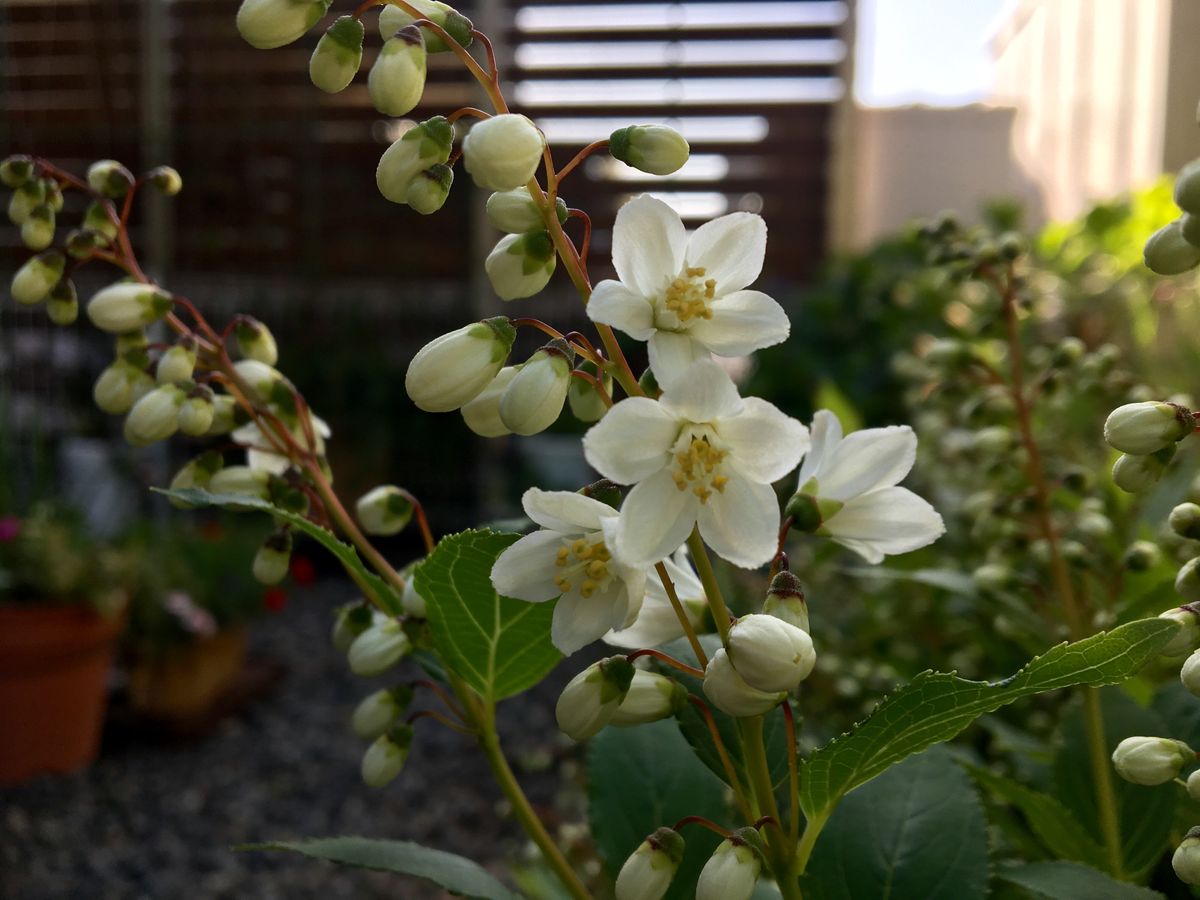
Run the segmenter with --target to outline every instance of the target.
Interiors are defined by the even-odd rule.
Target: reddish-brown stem
[[[784,550],[787,536],[794,521],[793,517],[789,516],[784,519],[779,532],[777,543],[777,551],[770,568],[769,574],[769,578],[772,579],[783,569],[787,569],[787,557]]]
[[[688,699],[699,711],[705,720],[730,786],[734,792],[735,798],[745,819],[749,822],[753,817],[746,796],[737,777],[737,774],[710,709],[706,703],[694,694],[689,693]]]
[[[516,317],[509,320],[511,325],[515,327],[522,327],[524,326],[536,328],[554,339],[564,339],[564,335],[559,330],[537,318],[531,317]]]
[[[136,179],[126,192],[119,220],[119,224],[122,229],[126,228],[129,217],[132,210],[132,206],[137,192],[144,182],[144,175]]]
[[[472,737],[476,736],[476,732],[465,727],[453,721],[439,712],[431,710],[421,710],[410,714],[406,720],[410,725],[421,719],[428,719],[436,721],[448,728],[461,734]]]
[[[786,697],[780,705],[784,711],[788,759],[789,794],[790,798],[790,817],[788,834],[790,841],[793,845],[798,841],[800,815],[799,798],[798,753],[794,715],[789,701]]]
[[[767,815],[763,815],[751,825],[756,829],[760,829],[767,825],[772,825],[786,836],[786,831],[778,821],[773,816]]]
[[[585,352],[584,354],[599,365],[603,365],[604,357],[584,334],[578,331],[571,331],[564,336],[566,340],[581,346]]]
[[[561,183],[570,173],[592,154],[609,146],[609,139],[599,140],[586,146],[581,150],[561,169],[557,173],[557,181]]]
[[[452,124],[462,118],[467,116],[483,120],[490,119],[492,115],[475,107],[464,107],[454,111],[447,116],[447,120]]]
[[[580,219],[584,225],[584,232],[579,251],[581,265],[586,269],[592,231],[592,225],[591,218],[583,210],[577,209],[570,209],[568,212],[568,217]]]
[[[682,818],[672,826],[672,830],[678,831],[685,826],[691,824],[697,824],[727,839],[731,836],[731,832],[721,826],[702,816],[694,815],[690,815]]]
[[[427,688],[436,694],[454,714],[465,721],[466,715],[453,696],[435,681],[428,679],[422,679],[411,682],[412,686],[418,686]]]
[[[427,553],[432,553],[435,548],[437,543],[430,527],[426,513],[422,504],[415,496],[408,494],[408,500],[412,504],[415,516]]]
[[[490,73],[490,79],[493,85],[498,85],[499,79],[499,72],[493,45],[489,38],[483,33],[477,30],[471,30],[472,37],[484,46]]]
[[[640,657],[647,656],[657,659],[691,676],[702,679],[704,675],[704,671],[680,661],[661,651],[654,649],[639,649],[628,654],[626,658],[630,663]]]
[[[577,378],[593,386],[606,406],[611,408],[613,404],[613,399],[608,393],[604,386],[603,381],[600,377],[578,369],[574,369],[571,373],[572,377]]]

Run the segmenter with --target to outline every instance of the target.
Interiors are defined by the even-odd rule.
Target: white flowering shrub
[[[66,326],[79,315],[73,276],[82,266],[110,266],[116,279],[83,304],[90,323],[114,336],[114,361],[95,382],[96,405],[123,420],[127,441],[141,447],[181,433],[215,443],[180,470],[166,492],[173,504],[265,512],[276,524],[252,566],[264,583],[283,577],[295,536],[306,535],[332,552],[363,596],[337,613],[332,638],[356,675],[396,679],[365,698],[353,716],[366,784],[382,788],[400,776],[425,727],[447,727],[476,742],[561,897],[746,899],[752,896],[982,898],[996,879],[1053,897],[1064,882],[1120,890],[1115,878],[1145,876],[1056,844],[1052,854],[1071,862],[992,872],[986,821],[968,777],[941,744],[987,713],[1040,692],[1123,681],[1166,648],[1193,648],[1200,626],[1184,618],[1137,620],[1105,633],[1080,632],[1000,682],[970,681],[931,669],[881,701],[871,716],[825,746],[805,746],[803,687],[821,657],[820,603],[851,598],[818,598],[811,619],[801,573],[789,571],[787,551],[799,541],[833,541],[870,564],[929,545],[945,531],[939,512],[902,483],[915,462],[916,438],[907,426],[846,431],[829,410],[803,424],[760,398],[742,395],[721,361],[777,345],[789,335],[789,318],[779,303],[753,286],[763,266],[768,227],[759,215],[734,212],[687,232],[678,214],[648,195],[631,199],[617,214],[611,253],[617,278],[593,285],[588,263],[589,217],[568,205],[570,175],[589,154],[603,152],[652,174],[670,174],[687,161],[688,143],[670,128],[631,124],[559,166],[536,123],[508,109],[488,39],[444,2],[389,0],[334,17],[310,60],[311,81],[333,93],[359,78],[367,16],[377,14],[383,41],[366,82],[371,100],[383,115],[404,116],[421,100],[430,52],[452,53],[479,81],[492,110],[459,109],[414,125],[383,153],[375,177],[381,194],[424,215],[435,214],[452,190],[457,163],[490,197],[487,216],[502,234],[484,267],[499,298],[521,304],[521,315],[488,318],[432,339],[409,363],[404,390],[426,412],[457,414],[482,437],[543,432],[566,411],[588,425],[582,452],[602,479],[575,492],[530,489],[522,502],[531,525],[523,535],[484,529],[434,536],[419,499],[398,485],[380,485],[347,507],[331,484],[331,432],[280,368],[281,351],[266,324],[247,316],[212,324],[192,302],[146,277],[126,228],[136,193],[150,186],[171,195],[183,187],[179,173],[161,167],[138,177],[113,160],[99,161],[82,178],[37,157],[11,157],[0,166],[0,179],[14,191],[8,213],[34,255],[13,277],[12,296]],[[559,663],[576,669],[555,707],[559,729],[575,741],[589,741],[589,824],[606,872],[575,865],[524,795],[496,732],[504,701],[538,683]],[[275,845],[316,857],[423,877],[453,893],[482,898],[514,898],[513,889],[465,857],[401,842],[331,838]],[[266,49],[290,43],[332,14],[330,0],[243,0],[236,23],[249,44]],[[1190,431],[1190,413],[1165,403],[1114,412],[1108,436],[1132,455],[1156,458]],[[564,332],[530,315],[538,295],[560,267],[578,292],[595,333]],[[1120,768],[1144,782],[1167,779],[1188,759],[1182,742],[1151,742],[1121,752]],[[427,556],[396,566],[371,539],[418,526]],[[730,613],[718,567],[738,568],[761,601],[739,617]],[[64,193],[73,190],[90,200],[80,224],[56,242]],[[634,373],[615,334],[646,343],[650,370]],[[521,328],[542,331],[549,340],[526,360],[511,358]],[[568,658],[598,640],[613,653],[586,667]],[[1011,278],[1012,256],[994,260]]]

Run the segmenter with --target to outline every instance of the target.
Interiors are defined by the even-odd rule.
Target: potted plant
[[[54,505],[42,504],[24,518],[11,514],[0,517],[0,783],[16,782],[38,774],[73,771],[87,764],[96,754],[106,706],[106,690],[115,641],[121,628],[126,595],[120,587],[124,556],[111,547],[91,541],[74,517]]]

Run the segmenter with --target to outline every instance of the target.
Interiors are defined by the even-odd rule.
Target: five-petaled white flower
[[[744,289],[758,277],[763,264],[766,242],[766,225],[760,216],[743,212],[726,215],[700,226],[689,238],[680,217],[665,203],[644,194],[626,203],[617,213],[613,233],[613,261],[619,281],[607,280],[597,284],[586,309],[591,320],[620,329],[636,339],[648,341],[650,365],[661,384],[690,364],[713,353],[719,356],[741,356],[781,342],[789,336],[789,319],[779,304],[766,294]]]
[[[631,649],[654,648],[684,636],[685,632],[657,572],[651,569],[646,574],[646,589],[643,603],[635,621],[626,628],[610,632],[602,638],[607,644]],[[707,605],[705,592],[688,559],[686,546],[663,562],[678,598],[693,628],[701,632]]]
[[[531,489],[522,496],[524,511],[541,529],[521,538],[502,553],[490,572],[493,585],[500,594],[531,602],[543,602],[560,598],[553,615],[551,634],[554,645],[565,654],[572,653],[611,630],[631,624],[640,609],[645,587],[645,571],[625,565],[614,558],[611,548],[618,521],[618,511],[599,501],[576,493]]]
[[[815,515],[806,524],[798,514],[797,527],[809,527],[860,554],[870,563],[880,563],[885,556],[908,552],[930,544],[946,531],[942,518],[930,504],[911,491],[896,485],[908,474],[915,460],[917,440],[910,426],[894,426],[861,430],[844,437],[840,422],[829,410],[817,411],[812,423],[812,445],[800,469],[797,497],[789,504],[789,511],[807,506]]]
[[[624,502],[615,535],[614,555],[629,565],[648,566],[665,558],[682,544],[697,523],[702,537],[720,556],[741,567],[752,568],[767,563],[775,553],[781,513],[771,483],[793,470],[809,443],[807,429],[763,399],[740,397],[731,379],[714,360],[695,361],[680,377],[666,384],[660,400],[634,396],[617,403],[583,438],[586,460],[605,477],[620,484],[635,484]]]

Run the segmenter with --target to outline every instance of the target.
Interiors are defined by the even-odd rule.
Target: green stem
[[[1125,872],[1120,827],[1117,812],[1117,805],[1098,689],[1084,687],[1082,691],[1089,748],[1089,754],[1095,782],[1097,806],[1108,861],[1109,873],[1117,879],[1125,879]]]
[[[704,543],[696,526],[688,539],[688,545],[717,627],[723,643],[727,642],[730,629],[730,616]]]
[[[752,789],[762,813],[773,818],[777,827],[769,826],[763,829],[767,842],[772,869],[784,900],[797,900],[801,897],[795,870],[795,849],[782,829],[782,822],[776,801],[768,767],[763,736],[763,715],[739,719],[747,771],[750,777]]]
[[[795,869],[798,875],[803,875],[817,840],[833,809],[830,809],[808,820],[803,834],[796,850]]]

